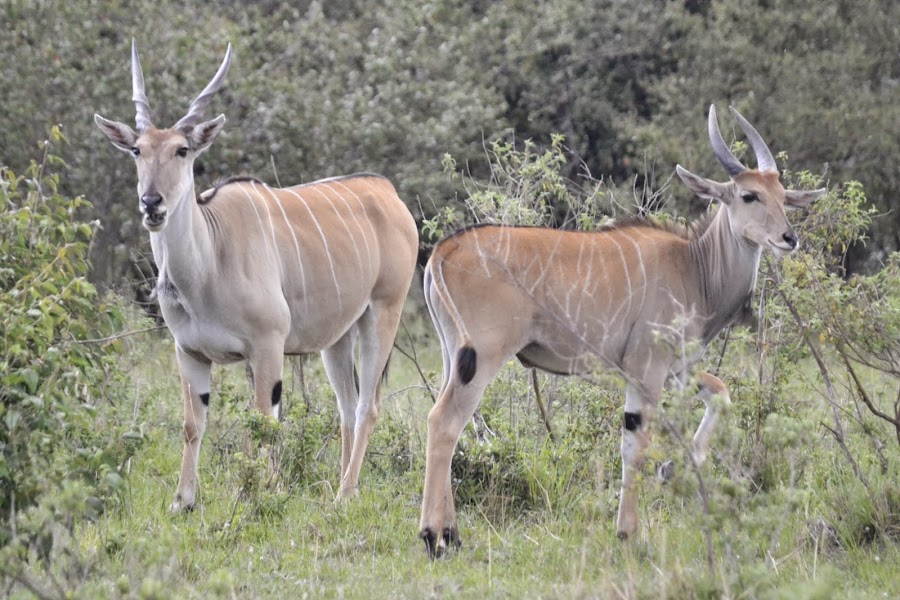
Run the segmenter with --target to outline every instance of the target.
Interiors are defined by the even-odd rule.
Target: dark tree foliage
[[[0,9],[0,106],[0,161],[17,168],[49,125],[61,123],[71,143],[65,157],[72,169],[61,185],[65,193],[86,195],[103,224],[94,245],[94,280],[110,285],[152,277],[146,238],[138,223],[132,163],[109,146],[92,125],[93,112],[130,123],[133,118],[128,49],[132,36],[139,42],[154,121],[160,126],[171,126],[214,72],[229,40],[237,52],[225,87],[210,109],[229,118],[223,135],[197,166],[198,187],[205,187],[230,174],[248,174],[285,185],[361,170],[381,172],[392,179],[415,213],[428,217],[463,193],[441,170],[441,157],[449,153],[475,177],[488,176],[484,150],[495,139],[549,143],[553,133],[563,133],[572,158],[565,174],[576,179],[587,172],[628,189],[636,181],[657,187],[678,163],[712,177],[719,173],[705,136],[705,113],[710,103],[732,103],[757,125],[775,150],[787,153],[792,167],[824,172],[828,178],[861,180],[874,204],[887,213],[898,185],[900,82],[900,4],[886,0],[833,2],[772,0],[761,2],[562,0],[553,2],[375,1],[217,3],[217,9],[169,0],[137,4],[111,0],[74,4],[51,0],[43,3],[7,2]],[[871,242],[856,256],[877,265],[881,250],[896,248],[900,213],[891,213],[873,222]],[[674,209],[692,211],[685,193]]]

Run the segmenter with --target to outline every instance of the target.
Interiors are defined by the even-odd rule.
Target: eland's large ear
[[[804,208],[808,206],[822,195],[826,193],[828,189],[822,188],[823,189],[811,190],[785,190],[785,206],[793,208]]]
[[[730,196],[728,192],[728,185],[703,178],[692,173],[679,165],[676,165],[676,172],[684,183],[693,191],[698,195],[704,198],[721,201],[726,204],[730,202]]]
[[[198,154],[206,150],[213,142],[220,132],[226,121],[225,115],[221,114],[214,119],[204,122],[190,128],[186,131],[183,131],[190,141],[191,149]]]
[[[107,120],[98,114],[94,114],[94,120],[98,127],[109,140],[119,149],[130,153],[138,137],[137,133],[124,123]]]

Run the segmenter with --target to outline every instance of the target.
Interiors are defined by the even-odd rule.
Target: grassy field
[[[439,374],[437,347],[423,318],[411,311],[405,320],[412,335],[401,334],[398,343],[408,354],[416,350],[415,362],[395,351],[385,391],[385,405],[367,456],[359,498],[346,505],[334,505],[340,454],[336,406],[317,358],[285,361],[287,418],[279,425],[262,420],[246,409],[250,397],[241,367],[215,368],[210,420],[201,455],[201,497],[194,513],[168,515],[180,462],[182,417],[174,355],[167,334],[145,334],[128,340],[122,366],[131,374],[129,401],[98,407],[98,427],[126,422],[145,435],[143,445],[123,470],[129,482],[117,503],[96,522],[76,525],[72,551],[78,560],[57,562],[49,571],[57,582],[78,581],[75,597],[146,598],[442,598],[893,598],[900,597],[898,458],[895,446],[882,449],[881,460],[862,431],[847,431],[848,447],[859,462],[871,491],[866,493],[823,423],[830,413],[814,369],[802,362],[792,371],[772,372],[752,350],[755,338],[747,333],[734,336],[720,371],[732,390],[734,407],[717,435],[711,460],[697,476],[683,468],[673,483],[661,485],[653,475],[652,463],[669,457],[682,458],[681,444],[699,420],[700,405],[668,397],[660,414],[671,426],[667,434],[658,431],[642,485],[640,536],[623,544],[615,536],[621,396],[614,380],[598,387],[573,379],[539,377],[543,399],[549,403],[555,441],[549,438],[536,409],[530,373],[512,364],[488,391],[481,413],[491,433],[482,441],[467,427],[454,466],[463,547],[449,558],[429,563],[417,530],[424,464],[424,421]],[[776,398],[764,383],[770,376],[777,391],[790,390],[790,397]],[[261,449],[247,453],[248,439],[262,440]],[[30,597],[24,589],[7,590],[12,597]],[[716,364],[715,347],[706,362]]]

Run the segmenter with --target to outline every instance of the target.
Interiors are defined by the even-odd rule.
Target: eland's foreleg
[[[402,310],[405,296],[391,303],[373,301],[357,322],[359,337],[359,401],[357,405],[350,459],[342,478],[338,494],[339,499],[351,498],[358,493],[358,480],[369,439],[374,429],[381,406],[380,387],[382,378],[392,349]]]
[[[699,391],[698,395],[704,403],[706,407],[704,415],[692,441],[693,459],[697,466],[703,464],[707,457],[715,427],[723,410],[730,404],[730,397],[726,386],[720,379],[708,373],[704,372],[699,375]]]
[[[639,530],[639,520],[637,512],[637,484],[645,458],[644,454],[651,441],[650,426],[650,414],[656,403],[643,394],[634,386],[630,384],[626,386],[626,397],[621,442],[622,476],[617,523],[617,536],[623,540],[634,535]]]
[[[182,464],[177,489],[170,509],[171,513],[189,510],[194,507],[199,486],[198,464],[201,441],[205,431],[209,399],[211,363],[198,361],[176,346],[176,354],[180,375],[184,408],[184,420],[183,429],[184,443]]]
[[[720,379],[706,372],[698,374],[698,397],[705,403],[705,412],[700,424],[693,437],[691,457],[695,466],[699,467],[706,461],[714,432],[716,426],[722,413],[730,404],[730,397],[726,386]],[[663,483],[667,482],[674,478],[676,471],[675,461],[667,460],[658,467],[657,476]]]
[[[283,389],[282,378],[283,374],[284,342],[283,338],[274,336],[265,343],[260,343],[251,352],[249,361],[253,376],[254,400],[254,406],[264,415],[279,418]]]
[[[321,354],[326,373],[335,393],[339,411],[341,432],[341,466],[340,477],[342,481],[348,469],[352,452],[359,394],[357,377],[354,365],[352,329],[330,347],[323,350]]]

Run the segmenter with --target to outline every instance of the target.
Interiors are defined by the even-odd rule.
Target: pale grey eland
[[[757,157],[758,169],[745,168],[730,151],[719,133],[715,110],[711,105],[707,129],[716,156],[732,178],[727,184],[706,180],[677,165],[678,176],[699,196],[722,203],[717,213],[686,230],[661,227],[637,218],[593,232],[570,232],[539,228],[476,226],[453,234],[437,244],[424,272],[425,297],[442,346],[444,377],[439,398],[428,416],[426,469],[420,529],[429,557],[439,556],[460,542],[450,477],[451,457],[462,430],[475,411],[486,386],[513,355],[525,365],[560,374],[589,374],[600,366],[621,372],[626,382],[621,448],[622,479],[617,531],[622,540],[638,531],[635,480],[650,440],[650,417],[670,376],[684,386],[692,366],[701,356],[704,347],[738,316],[754,288],[761,252],[769,248],[779,255],[794,251],[799,242],[787,219],[784,206],[805,207],[825,191],[785,191],[771,153],[755,129],[732,107],[731,112],[749,139]],[[728,392],[721,380],[708,373],[700,373],[697,379],[706,410],[693,441],[693,459],[698,465],[705,460],[721,403],[728,402]],[[663,341],[674,329],[680,340],[701,349],[685,353]]]
[[[159,272],[156,290],[163,316],[174,338],[184,403],[184,452],[179,481],[171,510],[188,510],[197,502],[199,452],[208,413],[211,364],[248,360],[252,375],[256,408],[264,414],[278,416],[282,390],[283,356],[320,352],[338,401],[342,438],[340,499],[355,494],[363,457],[381,405],[379,387],[415,268],[418,240],[415,221],[389,181],[377,175],[355,174],[277,190],[255,179],[237,178],[195,196],[193,172],[194,159],[209,147],[225,123],[225,115],[201,123],[201,116],[223,83],[233,53],[230,44],[216,75],[190,106],[188,113],[169,129],[156,129],[152,124],[137,49],[132,42],[132,76],[137,130],[95,115],[96,124],[116,147],[133,155],[137,166],[139,206]],[[358,383],[354,363],[355,345],[359,353]]]

